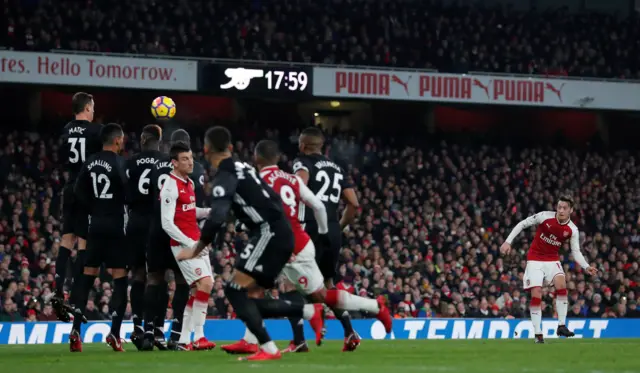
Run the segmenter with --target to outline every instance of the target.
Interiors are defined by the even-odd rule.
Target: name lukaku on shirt
[[[165,162],[157,162],[156,165],[156,169],[169,168],[173,169],[173,166],[171,162],[163,161]]]

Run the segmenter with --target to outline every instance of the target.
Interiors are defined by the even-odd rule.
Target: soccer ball
[[[173,100],[166,96],[159,96],[153,100],[151,107],[151,111],[154,117],[161,120],[166,120],[170,119],[174,117],[176,112],[176,106]]]

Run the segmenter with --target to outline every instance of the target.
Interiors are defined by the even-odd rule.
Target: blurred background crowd
[[[97,0],[84,2],[65,0],[7,0],[3,20],[6,24],[0,45],[17,50],[47,51],[56,49],[100,52],[154,54],[281,61],[420,68],[459,73],[474,71],[582,76],[633,79],[640,79],[640,17],[596,12],[571,12],[571,2],[537,2],[555,6],[553,10],[522,10],[530,2],[525,0],[504,6],[495,0],[486,6],[465,2],[434,0],[277,0],[191,0],[187,1],[125,0]]]
[[[571,308],[568,317],[640,317],[636,304],[640,286],[640,237],[638,222],[640,187],[638,153],[585,151],[542,147],[513,148],[466,144],[462,146],[453,141],[443,141],[416,146],[401,141],[335,132],[328,139],[326,153],[344,164],[357,191],[361,206],[356,222],[344,236],[338,286],[353,293],[371,297],[381,294],[388,297],[396,318],[436,317],[518,318],[527,316],[527,294],[521,290],[527,249],[535,230],[527,230],[514,242],[515,254],[501,258],[498,248],[515,223],[540,210],[553,210],[558,194],[571,191],[578,206],[572,218],[581,231],[580,241],[585,257],[600,270],[598,278],[589,278],[573,263],[568,247],[563,247],[561,260],[567,276]],[[57,158],[58,137],[24,132],[0,133],[0,298],[2,302],[0,321],[53,320],[51,306],[42,302],[43,296],[51,291],[55,272],[54,266],[60,239],[60,191],[66,177]],[[221,245],[210,256],[217,277],[208,312],[211,318],[234,318],[235,314],[224,297],[223,284],[228,278],[236,255],[246,243],[246,235],[236,234],[231,223]],[[297,134],[268,130],[240,134],[235,145],[236,157],[249,161],[255,140],[266,137],[278,140],[285,153],[281,166],[289,170],[295,153]],[[86,314],[90,320],[110,319],[109,302],[112,292],[108,277],[96,280]],[[545,288],[543,312],[548,318],[554,315],[553,288]],[[128,139],[128,152],[135,152],[138,137],[132,132]],[[198,140],[194,138],[194,149],[201,155]]]
[[[586,258],[600,270],[597,278],[588,278],[573,262],[566,245],[561,249],[571,305],[569,317],[611,318],[640,317],[637,301],[640,290],[640,159],[637,151],[609,151],[561,146],[497,146],[481,141],[402,141],[394,138],[336,131],[328,134],[326,152],[344,166],[357,190],[361,207],[357,219],[344,236],[338,287],[366,297],[388,296],[395,318],[428,317],[527,318],[527,294],[521,290],[527,249],[535,230],[527,230],[514,242],[515,254],[501,258],[497,248],[520,220],[541,210],[553,210],[558,194],[570,192],[578,203],[572,219],[580,229],[580,242]],[[429,0],[191,0],[187,1],[125,0],[60,1],[46,0],[6,0],[1,26],[0,47],[30,51],[65,50],[267,60],[429,69],[457,73],[472,71],[633,79],[640,79],[640,17],[596,12],[571,12],[563,6],[549,11],[523,11],[505,6],[458,6],[456,2]],[[48,132],[0,131],[0,321],[55,321],[51,305],[42,303],[55,281],[55,261],[60,245],[61,190],[66,178],[58,158],[60,120]],[[246,236],[230,225],[219,247],[210,254],[216,278],[207,313],[213,318],[235,318],[222,290],[238,253],[246,244]],[[297,131],[289,132],[265,120],[259,130],[234,127],[236,157],[250,162],[253,144],[266,137],[278,140],[285,154],[281,166],[289,171],[297,148]],[[93,320],[109,319],[112,290],[108,276],[97,279],[84,315]],[[554,317],[553,288],[544,288],[543,317]],[[136,152],[137,134],[129,132],[127,153]],[[194,145],[201,156],[200,141],[194,132]]]

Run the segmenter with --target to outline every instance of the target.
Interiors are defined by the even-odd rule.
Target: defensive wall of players
[[[175,58],[147,56],[88,54],[60,51],[53,53],[0,50],[0,83],[61,85],[199,92],[224,96],[235,96],[269,97],[300,101],[316,98],[351,99],[375,99],[464,104],[507,105],[608,110],[639,110],[640,82],[597,79],[538,77],[478,73],[460,74],[446,74],[428,70],[384,69],[359,66],[348,67],[331,65],[221,59]]]
[[[363,339],[507,339],[534,338],[531,320],[476,319],[395,319],[392,333],[386,337],[383,326],[378,320],[353,320],[353,326]],[[0,345],[9,344],[38,344],[67,343],[72,324],[56,322],[28,322],[26,323],[0,323]],[[640,338],[640,319],[569,319],[567,323],[568,328],[576,333],[575,338]],[[240,320],[207,320],[204,331],[207,338],[214,341],[227,340],[239,340],[244,336],[245,328]],[[110,330],[110,322],[91,322],[83,328],[83,341],[87,343],[104,341]],[[291,340],[291,328],[288,320],[266,320],[267,329],[274,340]],[[328,320],[326,339],[333,340],[343,340],[343,331],[338,321]],[[557,320],[543,320],[542,327],[545,338],[556,338]],[[127,322],[122,325],[121,336],[128,340],[133,329],[133,323]],[[170,322],[166,322],[164,330],[171,331]],[[306,335],[313,335],[312,331],[307,324]]]

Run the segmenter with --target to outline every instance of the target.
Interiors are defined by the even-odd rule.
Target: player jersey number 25
[[[80,162],[78,161],[84,162],[86,154],[86,138],[78,138],[72,137],[68,138],[69,152],[69,162],[73,164]]]
[[[341,192],[341,182],[343,179],[343,175],[340,173],[333,173],[333,180],[330,174],[324,170],[321,170],[316,173],[315,180],[320,184],[320,188],[317,193],[317,197],[323,202],[339,203]]]

